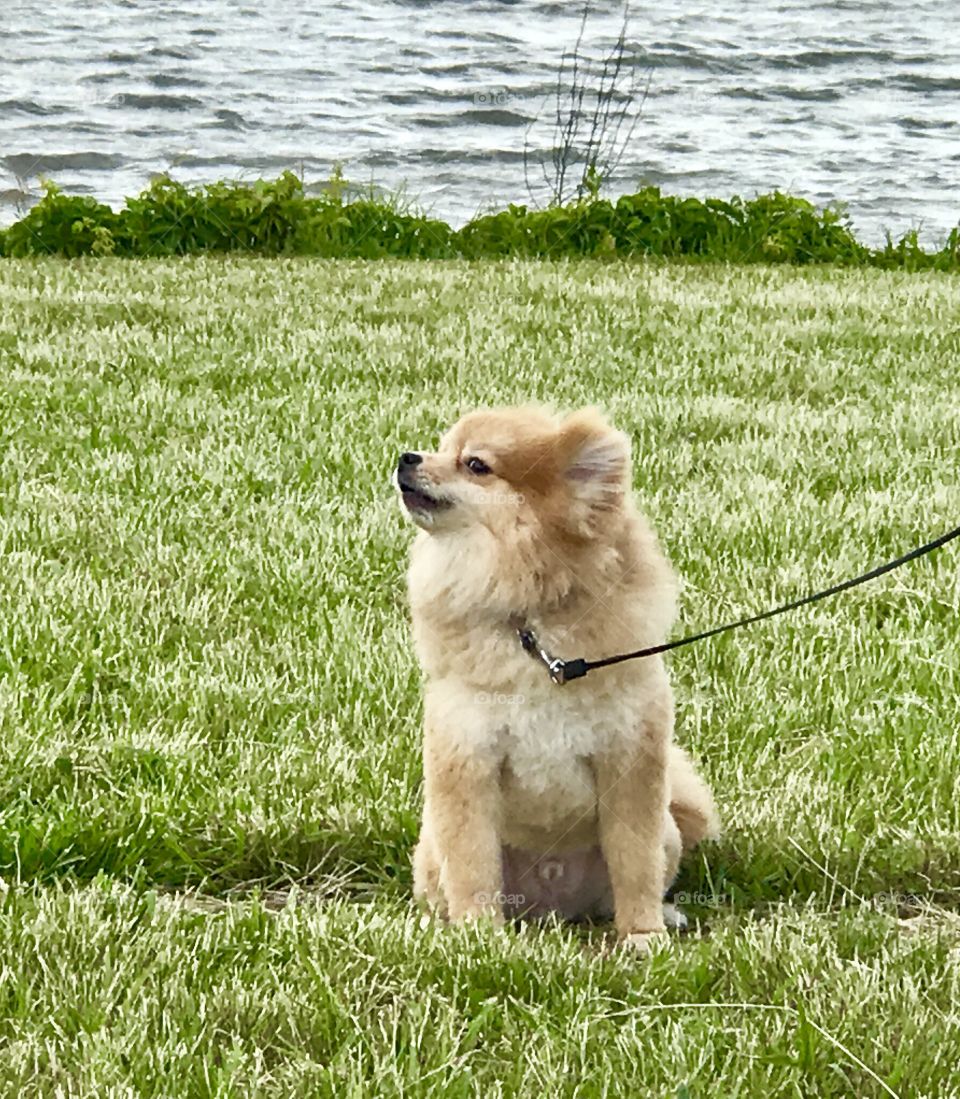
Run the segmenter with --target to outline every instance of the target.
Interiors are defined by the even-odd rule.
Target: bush
[[[84,255],[106,255],[114,253],[119,218],[109,207],[88,196],[67,196],[52,182],[44,181],[44,197],[21,219],[2,231],[0,254],[11,257],[50,254],[72,257]]]
[[[444,258],[457,255],[454,231],[443,222],[401,212],[387,203],[370,200],[360,200],[345,204],[328,199],[304,199],[301,219],[290,240],[290,250],[297,254],[336,257],[380,258],[385,256],[409,258]]]
[[[138,198],[128,199],[120,216],[121,254],[139,256],[181,255],[205,251],[239,251],[275,255],[284,251],[300,220],[303,199],[300,181],[288,171],[274,182],[258,181],[249,185],[218,182],[193,191],[167,177],[158,178]]]
[[[275,181],[221,182],[194,188],[161,176],[117,213],[92,198],[66,195],[52,183],[46,183],[43,198],[26,216],[0,233],[0,255],[112,255],[146,257],[215,252],[369,258],[596,257],[654,256],[747,263],[830,263],[916,270],[960,268],[960,229],[954,229],[941,251],[925,252],[913,230],[895,243],[889,236],[882,249],[871,249],[856,240],[843,207],[818,208],[808,201],[777,192],[747,200],[735,196],[731,200],[666,197],[654,186],[612,201],[595,197],[533,212],[521,204],[474,219],[461,229],[402,208],[397,200],[370,195],[346,200],[347,186],[338,170],[321,194],[308,197],[296,175],[287,171]]]

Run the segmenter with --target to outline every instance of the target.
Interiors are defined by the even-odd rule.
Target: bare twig
[[[596,196],[600,188],[616,170],[631,142],[649,91],[650,74],[638,102],[638,75],[635,62],[628,49],[629,2],[625,3],[619,35],[610,49],[599,57],[591,57],[584,46],[591,5],[589,0],[584,5],[575,45],[561,55],[555,90],[553,141],[549,156],[537,155],[552,206]],[[524,142],[524,176],[530,198],[536,202],[529,171],[530,145],[528,128]]]

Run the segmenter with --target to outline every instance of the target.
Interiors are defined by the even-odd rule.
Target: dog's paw
[[[666,942],[666,931],[655,931],[653,932],[637,932],[626,935],[621,939],[619,944],[621,949],[641,956],[646,956],[663,946]]]
[[[688,925],[688,920],[686,915],[674,904],[669,902],[665,902],[662,909],[663,919],[665,925],[668,929],[680,931],[685,930]]]

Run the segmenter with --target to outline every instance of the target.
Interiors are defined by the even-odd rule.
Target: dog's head
[[[561,419],[535,407],[476,411],[465,416],[444,435],[436,452],[404,452],[400,457],[394,478],[405,510],[418,526],[436,536],[486,531],[502,542],[530,532],[543,537],[579,541],[601,537],[622,512],[629,495],[630,446],[626,435],[610,426],[598,411],[586,408]]]

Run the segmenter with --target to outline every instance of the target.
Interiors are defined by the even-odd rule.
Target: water
[[[548,197],[536,159],[551,145],[550,119],[559,57],[577,39],[580,5],[556,0],[340,1],[305,10],[304,0],[278,0],[259,6],[222,0],[120,0],[93,2],[9,0],[0,15],[0,220],[9,221],[36,197],[42,173],[68,188],[118,205],[162,170],[188,182],[272,176],[289,167],[319,182],[342,160],[347,178],[405,192],[434,214],[459,225],[479,211],[531,200],[524,171],[524,142],[536,201]],[[960,168],[960,4],[955,0],[782,0],[709,4],[688,0],[633,5],[628,40],[649,88],[641,120],[609,191],[615,195],[652,182],[672,193],[722,196],[782,189],[822,202],[845,201],[860,235],[873,242],[918,226],[926,243],[938,243],[960,217],[957,182]],[[611,0],[597,0],[585,37],[591,50],[607,47],[619,31],[621,6]]]

